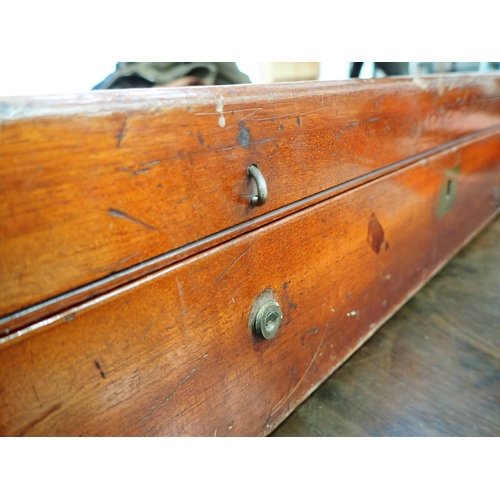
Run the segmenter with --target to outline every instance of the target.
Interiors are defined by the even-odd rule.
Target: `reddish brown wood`
[[[493,76],[456,76],[359,82],[317,83],[108,92],[53,98],[12,98],[0,100],[0,278],[2,284],[0,306],[4,333],[20,327],[200,251],[317,201],[319,194],[353,180],[362,183],[363,176],[385,173],[381,171],[446,143],[500,127],[500,78]],[[257,163],[268,180],[270,199],[263,207],[249,207],[247,198],[241,197],[252,189],[245,172],[251,163]],[[27,313],[23,309],[66,292],[68,297]],[[89,288],[72,293],[77,288],[89,284]],[[94,281],[109,276],[107,280],[97,285]]]
[[[256,435],[267,434],[308,394],[339,365],[498,211],[500,200],[500,139],[497,133],[487,139],[444,152],[294,214],[133,283],[89,307],[83,306],[62,316],[45,331],[0,347],[0,433],[7,435]],[[271,289],[286,315],[277,336],[271,341],[257,340],[248,329],[248,316],[255,298],[265,289]],[[452,208],[441,214],[438,209],[440,197],[456,166],[459,166],[457,197]]]

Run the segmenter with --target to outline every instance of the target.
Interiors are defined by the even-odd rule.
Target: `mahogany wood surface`
[[[344,364],[273,432],[274,436],[500,436],[500,216],[492,223],[459,254]]]
[[[12,435],[267,435],[355,350],[498,211],[500,200],[500,141],[497,132],[488,137],[450,149],[293,214],[129,284],[90,303],[72,308],[36,329],[38,334],[27,334],[0,346],[0,433]],[[249,315],[255,300],[266,290],[281,304],[285,319],[274,340],[257,339],[249,329]],[[448,189],[455,203],[444,211],[441,202]]]
[[[496,76],[457,76],[419,78],[321,83],[313,83],[100,92],[60,97],[4,98],[0,100],[0,266],[2,333],[6,334],[159,269],[324,199],[403,166],[448,145],[459,147],[473,136],[500,130],[500,79]],[[263,171],[269,187],[269,201],[261,207],[250,207],[246,196],[254,189],[247,175],[248,166],[255,163]]]

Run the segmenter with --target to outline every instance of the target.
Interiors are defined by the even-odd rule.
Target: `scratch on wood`
[[[223,270],[221,274],[214,282],[211,286],[211,288],[214,288],[224,277],[229,270],[231,268],[251,249],[254,243],[253,243],[241,254],[229,265]],[[205,304],[204,309],[210,305],[213,297],[217,293],[218,289],[216,289],[208,298],[205,302]]]
[[[288,394],[288,395],[284,397],[271,409],[270,414],[271,415],[275,414],[276,410],[281,407],[284,403],[288,402],[299,387],[313,365],[318,355],[324,340],[325,340],[326,334],[328,330],[329,323],[327,323],[322,337],[314,354],[308,366],[303,375],[292,390]]]
[[[193,114],[196,116],[213,115],[220,115],[220,112],[218,111],[214,112],[199,112]]]
[[[23,436],[34,427],[55,412],[61,408],[61,404],[56,404],[43,413],[26,425],[22,427],[16,434],[19,436]]]
[[[100,272],[109,270],[117,267],[123,264],[134,257],[140,253],[141,252],[134,252],[134,253],[127,257],[107,266],[105,266],[101,268],[93,269],[92,272]]]
[[[152,319],[151,317],[143,333],[143,336],[141,340],[144,340],[150,329],[153,321],[153,317]]]
[[[254,243],[253,243],[241,254],[229,265],[223,270],[221,274],[215,281],[212,286],[214,286],[221,281],[228,271],[251,249]]]
[[[182,385],[196,372],[202,361],[208,357],[208,352],[202,356],[202,357],[194,367],[190,371],[185,377],[180,380],[171,393],[156,406],[151,410],[149,414],[139,420],[135,425],[136,425],[146,420],[157,410],[161,407],[167,402],[172,399],[175,394]]]
[[[134,177],[141,174],[146,173],[151,169],[147,168],[143,168],[138,170],[137,170],[131,173],[130,177]]]
[[[372,117],[374,118],[367,119],[351,122],[345,125],[345,127],[352,127],[365,124],[370,123],[376,122],[382,120],[382,117]],[[386,119],[389,117],[388,115],[383,118]]]
[[[129,117],[128,114],[123,123],[119,133],[117,136],[118,141],[117,144],[117,148],[120,148],[121,144],[122,141],[125,135],[125,130],[128,120]]]
[[[149,230],[154,231],[158,230],[157,228],[148,224],[125,213],[115,209],[108,209],[108,213],[112,216],[124,219],[142,226],[143,227]]]
[[[252,108],[237,110],[235,110],[235,112],[252,111],[252,112],[239,119],[238,119],[237,123],[238,123],[243,120],[245,120],[249,117],[252,116],[263,109],[262,107],[257,107],[259,108]]]
[[[291,113],[283,115],[268,117],[256,119],[253,121],[262,121],[269,120],[273,119],[273,120],[291,117],[300,117],[321,111],[321,110],[330,108],[333,106],[323,106],[314,109],[310,111],[304,112],[299,114],[295,113]]]
[[[265,139],[258,141],[253,141],[251,142],[251,146],[253,147],[257,145],[274,141],[274,138],[268,138],[270,139]],[[234,146],[223,148],[215,149],[214,152],[236,149],[241,147],[241,145],[237,145],[239,146]]]
[[[215,149],[214,152],[225,151],[239,148],[241,147],[239,144],[238,146],[234,146],[223,148]]]
[[[255,108],[251,108],[237,109],[231,110],[231,114],[249,111],[251,111],[250,113],[237,120],[237,123],[255,114],[263,109],[262,107],[259,107]],[[217,112],[203,112],[195,113],[196,116],[213,115],[220,115],[220,111],[215,111]],[[226,110],[227,113],[230,110]]]
[[[185,201],[189,200],[190,196],[189,195],[182,198],[178,201],[175,203],[179,205],[180,204],[184,202]]]
[[[182,312],[184,324],[185,326],[185,330],[188,335],[190,333],[188,320],[187,315],[187,309],[186,304],[184,300],[184,294],[182,286],[177,277],[176,280],[178,291],[179,298],[181,305]]]
[[[40,405],[41,408],[43,408],[43,406],[39,398],[33,383],[32,384],[32,388],[37,400]]]

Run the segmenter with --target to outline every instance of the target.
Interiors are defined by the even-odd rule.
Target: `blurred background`
[[[466,72],[486,72],[499,71],[499,62],[321,62],[234,62],[235,70],[227,71],[218,67],[221,63],[117,63],[112,61],[95,59],[87,61],[65,59],[67,60],[47,62],[43,60],[26,62],[21,59],[17,64],[10,64],[9,71],[11,77],[0,79],[0,96],[57,94],[85,92],[92,89],[123,88],[243,83],[266,83],[320,80],[324,81],[341,80],[358,77],[363,79],[402,75],[414,76],[441,73]]]

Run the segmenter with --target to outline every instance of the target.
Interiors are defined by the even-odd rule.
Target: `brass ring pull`
[[[266,181],[263,175],[256,165],[251,165],[248,169],[248,174],[254,179],[257,186],[257,195],[253,195],[250,199],[250,204],[253,206],[258,206],[262,205],[266,202],[268,194]]]

